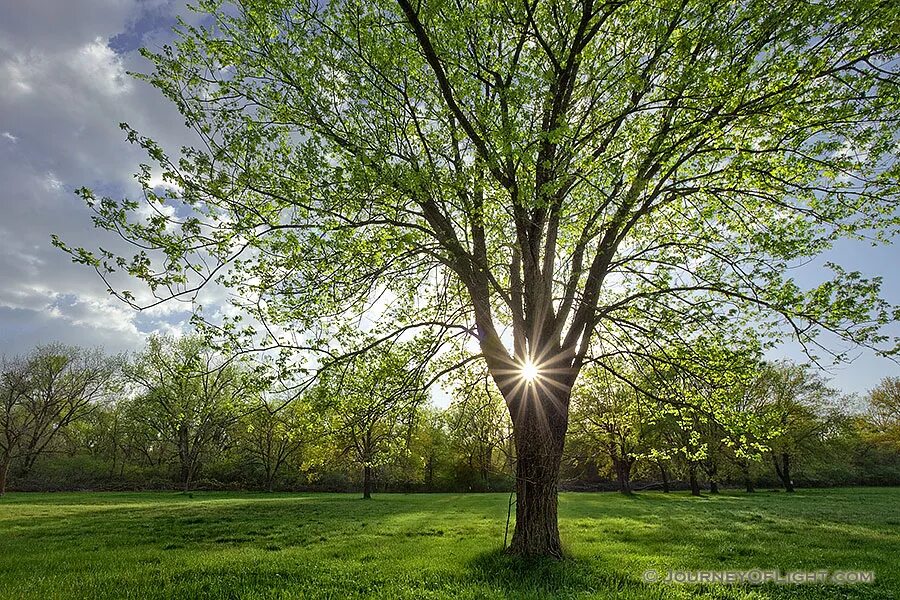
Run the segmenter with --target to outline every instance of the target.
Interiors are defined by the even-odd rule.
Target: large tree
[[[598,339],[625,352],[643,352],[633,337],[660,343],[659,323],[704,322],[711,330],[739,317],[785,323],[810,349],[823,329],[862,344],[878,344],[877,326],[893,316],[878,298],[879,283],[836,268],[834,278],[808,291],[782,275],[787,268],[826,249],[840,236],[869,235],[877,239],[895,218],[897,199],[896,126],[900,101],[896,3],[855,0],[751,0],[730,3],[701,0],[559,0],[423,1],[199,0],[199,9],[212,15],[201,26],[181,25],[178,44],[146,55],[156,66],[145,78],[173,101],[201,141],[175,156],[126,126],[128,138],[146,148],[154,164],[140,170],[150,216],[140,202],[82,195],[95,212],[95,224],[139,245],[134,258],[60,245],[101,274],[119,296],[139,307],[171,297],[192,298],[211,281],[233,287],[233,303],[267,327],[215,322],[227,334],[251,333],[257,348],[303,350],[317,368],[339,359],[329,337],[361,312],[384,339],[423,326],[447,335],[471,335],[507,405],[515,430],[517,470],[514,554],[562,555],[557,523],[557,477],[568,425],[569,393]],[[159,300],[122,288],[116,270],[146,281]],[[168,186],[151,189],[159,170]]]

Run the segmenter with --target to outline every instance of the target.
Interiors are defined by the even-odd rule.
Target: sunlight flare
[[[523,379],[528,383],[533,383],[537,379],[539,375],[539,371],[537,365],[530,360],[532,359],[527,359],[522,366],[521,373]]]

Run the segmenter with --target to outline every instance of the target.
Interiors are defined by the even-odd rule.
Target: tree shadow
[[[508,597],[521,598],[571,597],[596,592],[602,589],[628,590],[636,592],[642,590],[651,591],[646,585],[632,578],[616,573],[598,560],[589,561],[569,556],[561,560],[550,558],[513,556],[502,550],[496,549],[476,555],[467,565],[466,579],[503,590]]]

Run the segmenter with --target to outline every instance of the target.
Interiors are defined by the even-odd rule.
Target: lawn
[[[866,488],[747,494],[732,492],[696,499],[684,494],[641,493],[630,499],[617,494],[565,493],[560,498],[561,528],[569,559],[522,563],[501,554],[509,496],[500,494],[378,495],[368,502],[351,495],[198,493],[190,497],[173,493],[108,493],[10,494],[0,500],[0,598],[353,598],[727,598],[731,599],[900,598],[900,488]],[[755,568],[787,571],[862,570],[875,572],[876,583],[851,585],[702,585],[642,582],[642,573],[649,569],[716,570]]]

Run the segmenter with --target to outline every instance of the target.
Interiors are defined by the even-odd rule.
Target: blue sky
[[[22,353],[36,344],[58,341],[86,345],[101,345],[114,353],[139,347],[149,332],[182,330],[189,315],[180,304],[138,314],[110,297],[96,275],[69,262],[68,258],[49,244],[51,232],[76,245],[117,247],[115,241],[92,231],[88,213],[72,190],[85,184],[108,192],[137,193],[133,174],[144,157],[126,141],[117,124],[123,120],[172,149],[190,141],[177,112],[154,90],[126,75],[127,71],[144,71],[149,67],[136,51],[143,45],[156,47],[171,39],[176,14],[194,22],[200,17],[185,10],[184,2],[163,0],[0,0],[0,219],[0,353]],[[883,276],[885,299],[900,305],[900,252],[896,246],[873,248],[863,243],[841,243],[828,256],[795,270],[793,276],[802,284],[815,284],[826,274],[821,266],[826,259],[871,276]],[[863,351],[853,364],[831,369],[832,384],[847,392],[863,392],[888,375],[900,375],[900,366]],[[788,340],[772,356],[804,359],[797,346]],[[890,332],[900,336],[896,323]]]

